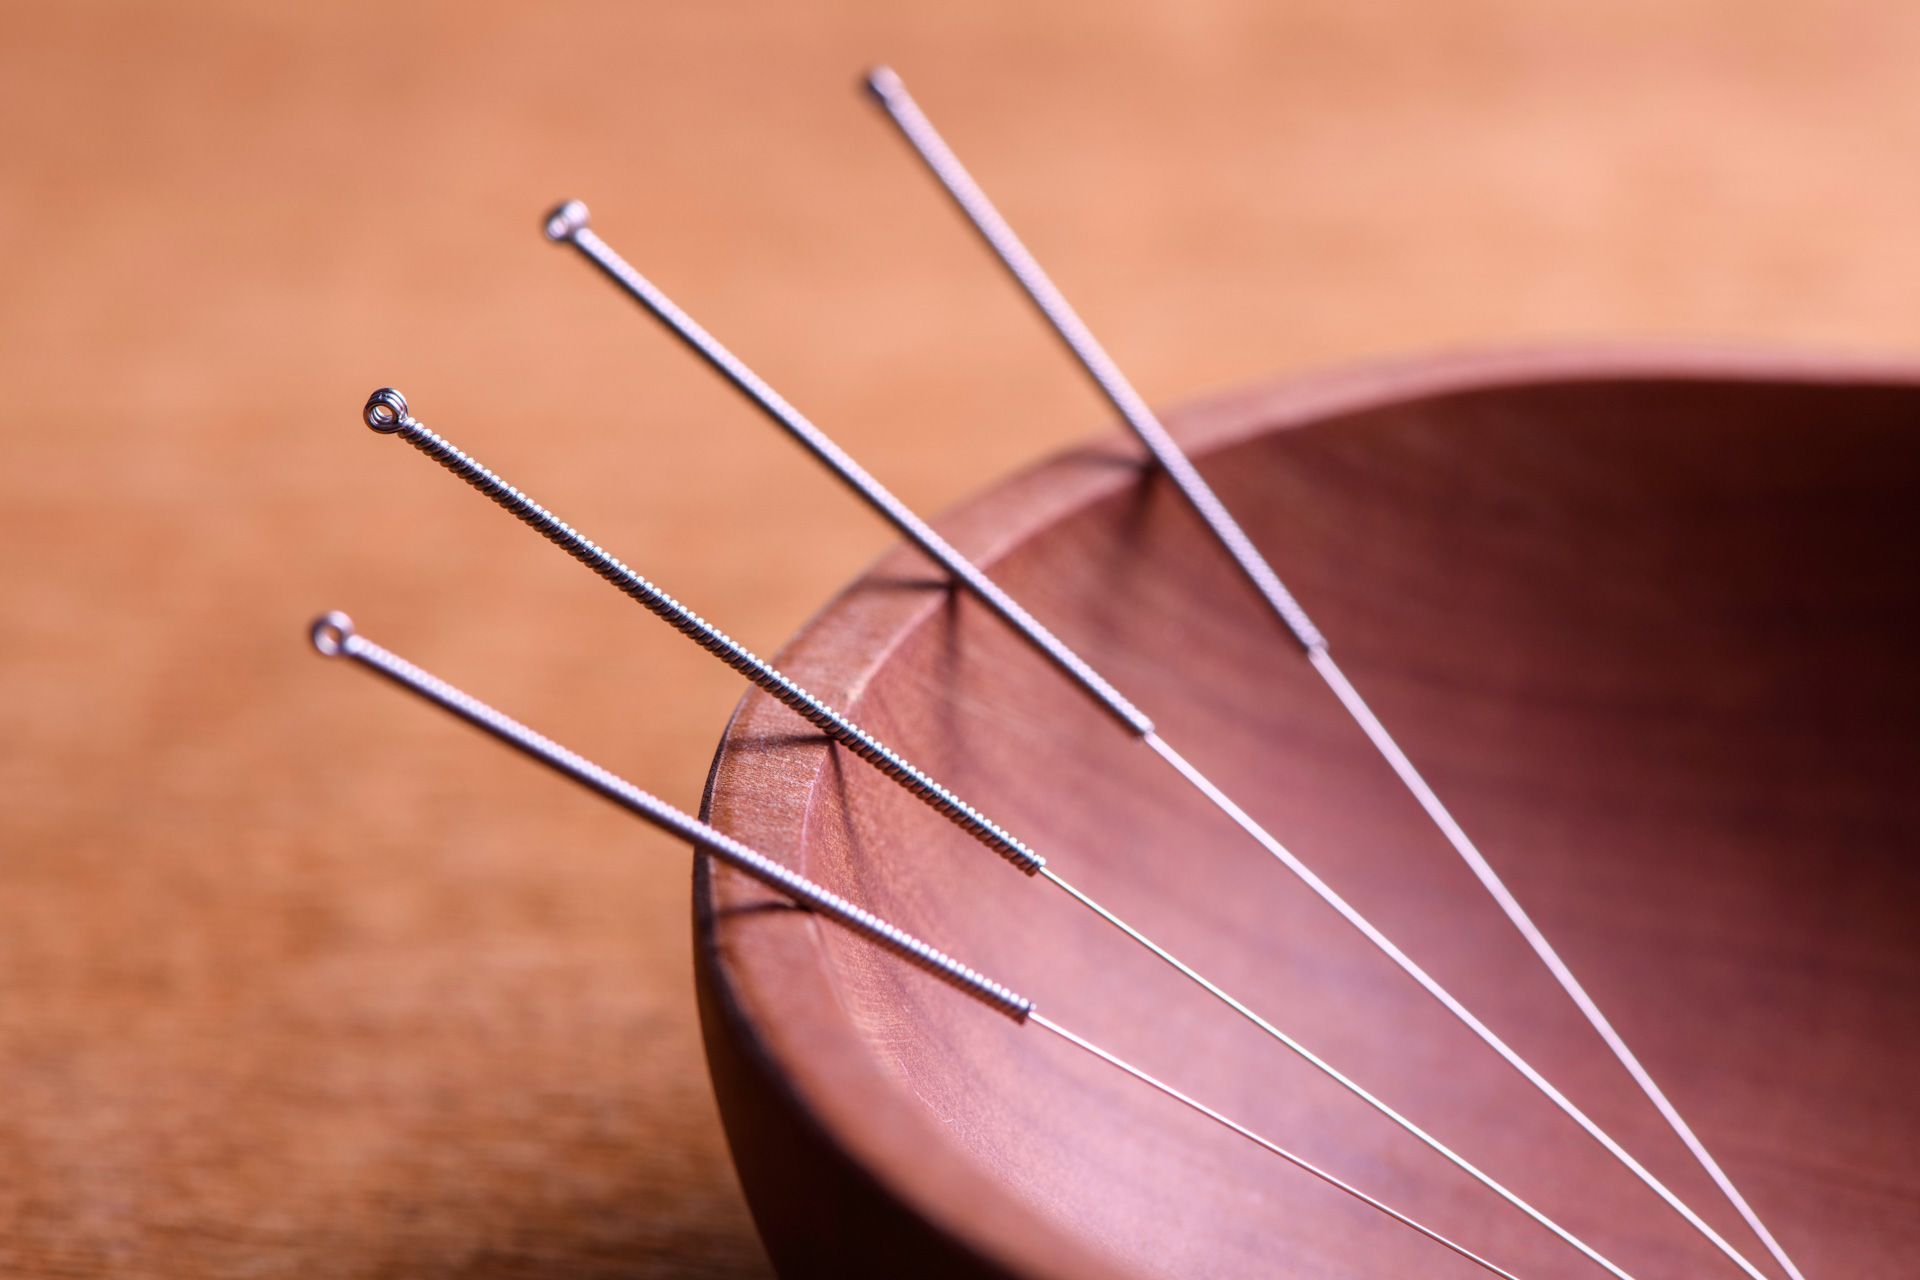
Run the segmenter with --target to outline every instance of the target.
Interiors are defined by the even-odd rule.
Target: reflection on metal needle
[[[335,610],[315,620],[309,630],[313,645],[324,656],[346,658],[450,713],[637,816],[687,841],[800,905],[821,914],[1021,1025],[1038,1025],[1323,1182],[1497,1276],[1518,1280],[1510,1273],[1388,1205],[1037,1013],[1031,1000],[969,968],[938,949],[733,838],[670,805],[359,634],[348,616]]]
[[[1024,872],[1041,877],[1120,932],[1545,1229],[1621,1280],[1632,1280],[1612,1262],[1343,1073],[1066,880],[1037,853],[867,731],[635,571],[412,415],[406,397],[393,388],[381,388],[368,397],[361,418],[374,432],[399,438],[483,495],[746,678]]]
[[[606,243],[591,227],[586,204],[574,199],[557,207],[544,223],[549,239],[572,247],[658,320],[838,476],[853,491],[974,594],[1302,882],[1675,1211],[1754,1280],[1767,1278],[1562,1092],[1161,737],[1141,710],[886,488],[831,439]]]
[[[1796,1280],[1803,1280],[1798,1268],[1499,876],[1334,662],[1326,641],[1209,484],[958,159],[892,70],[881,66],[868,75],[867,86],[913,149],[1275,614],[1299,641],[1310,663],[1590,1024],[1775,1259]]]

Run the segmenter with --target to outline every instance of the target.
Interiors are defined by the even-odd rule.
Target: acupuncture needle
[[[1276,616],[1296,639],[1311,665],[1651,1103],[1782,1268],[1795,1280],[1804,1280],[1801,1272],[1492,866],[1382,724],[1331,656],[1327,641],[1194,464],[945,141],[894,71],[882,66],[867,75],[867,88],[924,164]]]
[[[1256,1145],[1338,1191],[1375,1210],[1494,1275],[1517,1280],[1513,1274],[1427,1226],[1037,1012],[1033,1001],[958,961],[946,953],[736,839],[669,804],[358,633],[350,616],[334,610],[313,621],[308,635],[322,656],[345,658],[464,721],[533,760],[731,866],[802,907],[818,913],[1020,1025],[1035,1025]]]
[[[887,488],[592,230],[588,206],[576,199],[558,206],[543,223],[548,239],[571,247],[683,342],[879,514],[957,580],[1268,853],[1277,860],[1690,1225],[1753,1280],[1768,1278],[1552,1083],[1161,736],[1151,718]]]
[[[827,735],[1020,870],[1047,881],[1480,1184],[1620,1280],[1632,1280],[1617,1265],[1489,1175],[1060,875],[1036,852],[879,739],[659,587],[411,414],[408,399],[394,387],[377,389],[363,406],[362,421],[375,433],[400,439],[484,496]]]

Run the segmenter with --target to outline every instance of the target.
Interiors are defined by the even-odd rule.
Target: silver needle
[[[361,419],[376,433],[399,438],[479,492],[703,648],[1027,874],[1037,874],[1469,1176],[1620,1280],[1632,1280],[1615,1264],[1433,1136],[1059,875],[1034,851],[850,719],[645,578],[412,415],[405,396],[391,387],[375,390],[364,406]]]
[[[548,239],[574,248],[759,407],[880,514],[972,592],[1296,876],[1675,1211],[1754,1280],[1767,1278],[1605,1131],[1427,973],[1155,732],[1151,720],[1087,663],[855,461],[847,453],[593,232],[586,204],[574,199],[559,206],[544,223]]]
[[[1771,1254],[1794,1280],[1804,1280],[1801,1272],[1493,868],[1337,666],[1322,635],[1189,458],[958,159],[892,70],[881,66],[867,77],[867,86],[924,163],[1270,607],[1303,647],[1310,663],[1590,1024]]]
[[[1432,1229],[1037,1013],[1031,1000],[969,968],[938,949],[737,840],[674,807],[359,634],[348,616],[335,610],[313,621],[309,638],[321,655],[348,659],[441,708],[637,816],[689,842],[794,901],[834,921],[1018,1023],[1038,1025],[1310,1175],[1497,1276],[1513,1280],[1517,1277]]]

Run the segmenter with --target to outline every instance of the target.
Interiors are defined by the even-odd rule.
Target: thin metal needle
[[[994,582],[663,293],[592,230],[586,204],[574,199],[558,207],[544,225],[549,239],[572,246],[790,434],[883,517],[956,578],[1246,832],[1516,1070],[1680,1216],[1754,1280],[1767,1278],[1605,1131],[1445,989],[1158,735],[1148,717]]]
[[[374,391],[363,408],[362,419],[374,432],[403,440],[716,657],[1022,871],[1040,877],[1144,949],[1548,1231],[1621,1280],[1633,1280],[1615,1264],[1479,1168],[1055,872],[1041,856],[863,728],[665,592],[411,414],[405,395],[390,387]]]
[[[320,654],[350,660],[461,719],[631,813],[695,845],[802,906],[822,914],[1021,1025],[1036,1024],[1307,1173],[1496,1276],[1518,1278],[1456,1242],[1037,1013],[1033,1001],[988,978],[922,940],[640,788],[357,633],[348,615],[334,610],[312,622],[309,638]]]
[[[963,165],[892,70],[881,66],[867,76],[868,88],[927,167],[1280,620],[1299,641],[1314,668],[1590,1024],[1775,1259],[1794,1280],[1805,1280],[1801,1272],[1502,880],[1335,663],[1326,640],[1186,454]]]

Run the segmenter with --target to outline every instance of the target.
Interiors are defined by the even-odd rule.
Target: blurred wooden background
[[[1896,350],[1920,348],[1920,7],[1681,0],[1572,8],[1508,1],[1021,5],[328,4],[171,6],[15,0],[0,13],[0,372],[6,461],[0,486],[0,1273],[25,1276],[740,1276],[766,1268],[730,1170],[705,1077],[689,986],[686,853],[361,678],[316,662],[301,635],[314,612],[347,607],[370,633],[690,807],[739,683],[414,457],[356,424],[367,391],[395,382],[422,416],[756,647],[769,650],[888,541],[881,529],[653,327],[537,234],[550,202],[581,195],[608,237],[912,501],[933,510],[1101,426],[1103,412],[855,88],[868,62],[893,63],[1149,395],[1161,401],[1373,353],[1599,334]]]

